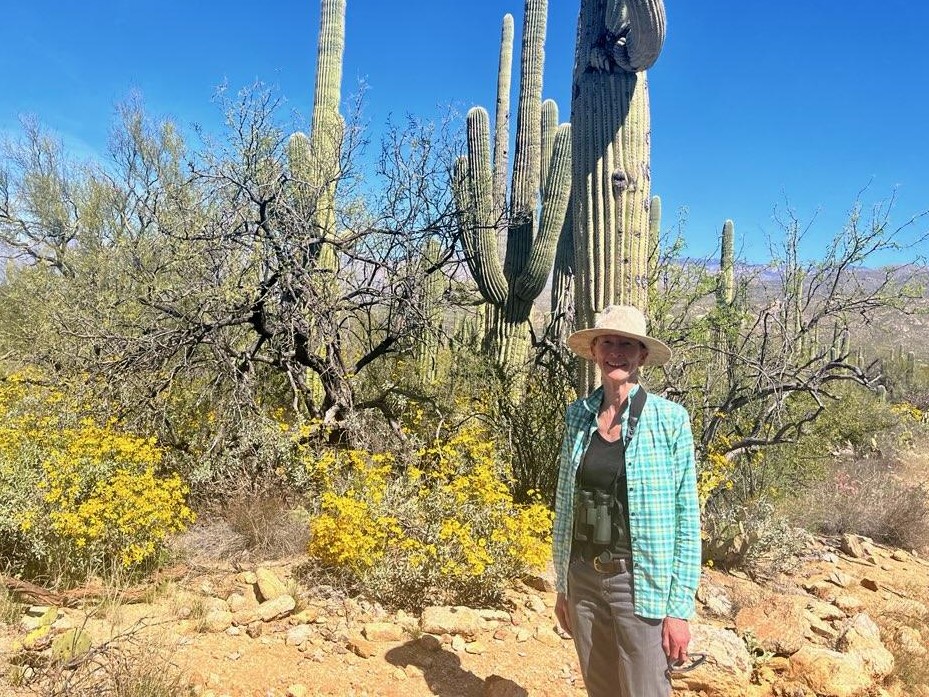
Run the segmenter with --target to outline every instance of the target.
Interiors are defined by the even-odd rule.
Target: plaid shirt
[[[633,562],[634,604],[637,616],[658,619],[668,616],[689,619],[695,611],[694,601],[701,569],[700,521],[693,440],[688,413],[682,406],[650,393],[626,453],[626,467]],[[567,426],[561,452],[555,507],[553,546],[557,591],[567,593],[567,576],[573,533],[575,477],[590,439],[597,426],[597,417],[603,397],[603,387],[567,406]],[[627,408],[622,417],[624,434],[628,417]]]

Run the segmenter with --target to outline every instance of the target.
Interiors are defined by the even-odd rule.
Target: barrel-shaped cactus
[[[665,34],[665,14],[662,0],[582,0],[578,24],[571,117],[573,135],[572,200],[576,261],[576,312],[578,326],[592,326],[594,314],[609,304],[632,304],[645,310],[648,298],[649,218],[650,196],[650,119],[646,70],[653,64],[661,50]],[[588,391],[595,379],[592,366],[585,365],[579,377],[579,390]]]
[[[498,87],[494,154],[491,158],[490,116],[483,107],[474,107],[467,115],[467,155],[457,161],[454,185],[461,218],[463,246],[472,275],[483,298],[490,304],[484,347],[500,365],[512,370],[523,364],[527,355],[529,322],[532,304],[544,287],[552,268],[569,201],[571,148],[570,125],[557,125],[557,108],[553,101],[542,102],[542,81],[547,10],[547,0],[526,0],[524,17],[519,99],[514,160],[508,206],[505,200],[509,111],[509,68],[512,49],[512,16],[504,19]]]

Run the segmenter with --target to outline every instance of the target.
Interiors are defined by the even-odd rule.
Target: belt
[[[598,572],[604,574],[610,574],[625,573],[631,569],[631,559],[622,557],[613,557],[607,550],[593,559],[592,564],[594,569]]]

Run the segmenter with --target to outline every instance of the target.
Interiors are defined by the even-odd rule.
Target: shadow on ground
[[[422,671],[425,680],[432,693],[438,697],[483,697],[489,693],[499,697],[528,697],[528,691],[513,681],[497,675],[489,676],[486,681],[478,676],[462,667],[460,659],[454,652],[439,648],[432,650],[427,649],[418,641],[410,641],[387,652],[385,657],[388,662],[401,668],[413,665]]]

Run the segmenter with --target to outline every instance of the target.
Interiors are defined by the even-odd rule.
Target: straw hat
[[[640,341],[647,348],[648,354],[643,365],[662,365],[669,361],[672,355],[671,349],[664,343],[647,335],[646,320],[642,312],[635,306],[609,305],[596,315],[594,328],[576,331],[567,338],[567,347],[581,357],[593,361],[592,342],[599,336],[611,335],[626,337]]]

